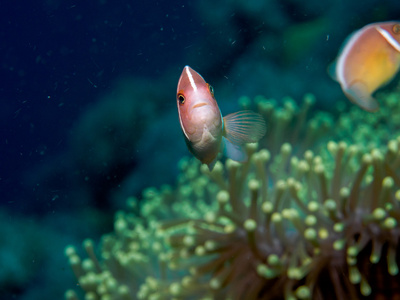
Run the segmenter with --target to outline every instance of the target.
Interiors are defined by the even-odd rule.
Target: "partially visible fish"
[[[371,95],[378,89],[391,81],[398,71],[400,67],[400,22],[390,21],[370,24],[360,29],[352,34],[345,43],[343,48],[338,57],[336,63],[330,71],[332,77],[339,82],[345,95],[353,102],[368,111],[376,111],[379,107],[378,102]]]
[[[218,154],[221,151],[228,157],[236,161],[243,162],[247,160],[247,156],[243,147],[245,143],[254,143],[261,139],[266,133],[266,125],[264,119],[260,114],[246,110],[235,113],[222,117],[220,110],[214,96],[214,90],[212,86],[205,82],[202,76],[188,66],[185,66],[180,77],[177,88],[177,104],[180,122],[186,143],[188,148],[193,155],[204,164],[207,164],[211,172],[216,162]]]

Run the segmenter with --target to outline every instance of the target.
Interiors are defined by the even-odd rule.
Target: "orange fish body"
[[[181,125],[189,150],[203,163],[209,164],[214,160],[218,153],[222,137],[222,117],[218,106],[214,97],[212,87],[206,83],[200,75],[188,66],[186,66],[183,71],[178,83],[178,92],[177,100],[179,117]]]
[[[400,68],[400,23],[394,22],[383,22],[368,25],[353,33],[346,43],[338,57],[335,68],[335,73],[333,77],[339,82],[344,92],[349,99],[367,111],[376,111],[379,107],[378,103],[371,95],[379,88],[390,82]]]
[[[214,96],[214,91],[211,85],[205,82],[202,76],[188,66],[185,66],[180,77],[177,88],[177,104],[180,123],[188,148],[193,155],[212,170],[217,160],[218,152],[223,151],[229,157],[240,162],[246,160],[246,155],[243,148],[244,143],[256,142],[265,134],[266,128],[264,119],[258,114],[250,111],[242,111],[222,118],[220,110]]]

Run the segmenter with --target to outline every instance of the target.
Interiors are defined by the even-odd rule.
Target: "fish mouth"
[[[194,108],[192,109],[197,108],[208,105],[208,104],[204,102],[200,102],[200,103],[194,105],[193,107]]]

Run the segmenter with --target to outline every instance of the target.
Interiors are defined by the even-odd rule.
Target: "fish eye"
[[[184,104],[185,100],[185,98],[183,94],[178,94],[177,98],[179,102],[179,104],[182,104],[180,105]]]
[[[395,34],[400,34],[400,24],[395,24],[392,29]]]
[[[210,84],[206,84],[208,85],[208,88],[212,96],[214,96],[214,89]]]

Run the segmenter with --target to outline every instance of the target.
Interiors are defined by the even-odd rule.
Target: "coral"
[[[192,159],[182,159],[180,163],[181,172],[176,187],[149,188],[144,191],[142,201],[132,198],[128,200],[128,210],[116,213],[114,232],[103,237],[100,255],[96,256],[92,241],[88,240],[83,243],[89,258],[82,260],[73,246],[67,247],[66,253],[86,299],[353,299],[391,296],[398,287],[399,277],[398,243],[400,235],[400,138],[393,132],[385,143],[386,136],[378,143],[365,147],[363,135],[354,137],[353,142],[345,133],[341,124],[346,116],[334,117],[330,114],[318,112],[308,116],[314,99],[308,94],[302,107],[298,108],[291,99],[285,99],[283,107],[277,107],[273,102],[260,97],[254,100],[258,110],[268,119],[270,130],[267,137],[258,144],[249,144],[247,149],[250,160],[242,165],[227,159],[225,163],[218,162],[212,173]],[[65,293],[68,300],[78,299],[77,294],[70,290]],[[248,98],[242,98],[241,103],[245,108],[254,105]],[[368,123],[367,113],[359,111],[361,121]]]
[[[130,173],[137,163],[137,158],[136,154],[139,143],[155,114],[155,99],[160,99],[160,93],[149,88],[155,83],[147,79],[127,78],[118,80],[114,89],[84,113],[76,123],[72,130],[70,144],[72,162],[69,162],[73,168],[75,184],[80,193],[86,193],[86,199],[90,195],[99,207],[105,207],[109,206],[110,191],[116,186]],[[141,101],[144,99],[152,99],[152,101]]]
[[[13,215],[9,211],[2,208],[0,212],[1,221],[0,226],[0,289],[5,297],[11,297],[12,294],[18,294],[27,284],[33,280],[36,272],[44,260],[44,248],[41,242],[42,236],[42,232],[40,232],[38,224],[32,220],[27,218],[20,218],[19,216]],[[32,260],[36,260],[36,263],[32,263]]]
[[[150,102],[133,101],[133,99],[144,99],[146,96],[152,99],[156,99],[155,92],[149,93],[149,88],[152,84],[143,80],[128,78],[120,80],[114,90],[107,95],[87,111],[82,116],[73,129],[73,133],[71,136],[71,143],[74,159],[83,171],[88,174],[101,172],[106,173],[117,165],[128,164],[132,159],[133,154],[139,138],[146,127],[153,117],[154,105]]]
[[[16,299],[25,300],[56,299],[60,299],[60,292],[65,286],[65,282],[73,282],[73,277],[71,272],[64,272],[65,268],[65,260],[63,260],[63,249],[68,241],[70,242],[75,239],[69,232],[58,230],[57,225],[62,223],[65,229],[65,225],[72,217],[66,217],[64,213],[50,214],[45,218],[40,219],[35,216],[28,216],[25,214],[17,214],[11,209],[12,205],[7,208],[3,207],[0,208],[0,288],[1,300]],[[85,232],[83,236],[88,234],[87,228],[91,226],[85,223]],[[17,200],[14,202],[20,204],[24,202]],[[70,224],[69,229],[73,228],[75,224]],[[60,220],[58,224],[54,219]]]
[[[378,92],[376,97],[381,106],[377,113],[367,114],[353,105],[340,105],[340,117],[337,123],[337,128],[335,131],[335,137],[337,138],[356,143],[368,150],[372,150],[372,149],[388,142],[391,138],[399,133],[400,129],[400,108],[398,99],[400,92],[400,85],[391,92]]]

